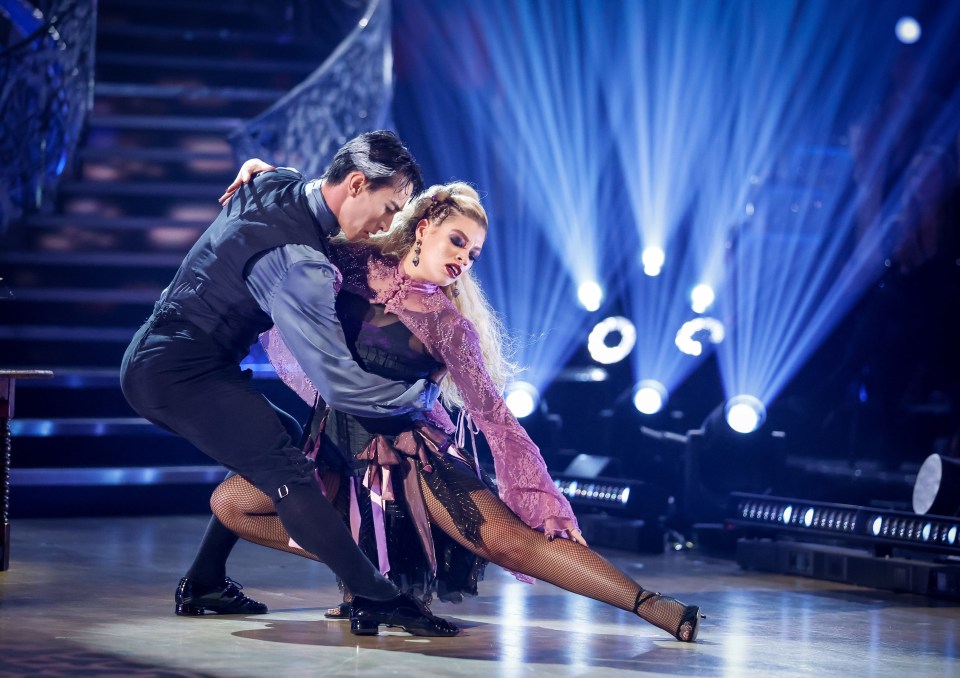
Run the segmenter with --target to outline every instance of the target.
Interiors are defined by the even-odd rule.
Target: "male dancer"
[[[224,210],[194,245],[143,327],[136,333],[123,359],[120,382],[128,402],[145,418],[180,435],[226,467],[246,477],[273,500],[282,524],[297,543],[323,561],[355,592],[365,614],[420,635],[455,635],[457,628],[432,614],[382,576],[357,547],[337,512],[323,496],[310,464],[289,434],[281,414],[251,384],[238,365],[260,333],[276,325],[284,341],[323,398],[339,409],[364,416],[385,416],[433,408],[438,387],[424,380],[411,385],[389,381],[363,371],[351,358],[334,308],[339,273],[327,258],[327,239],[340,231],[352,241],[388,228],[393,216],[423,184],[418,164],[394,134],[382,131],[364,134],[344,144],[321,179],[307,184],[297,172],[283,169],[263,173],[225,202]],[[205,581],[185,576],[176,594],[177,614],[201,614],[208,609],[215,612],[264,613],[267,608],[243,595],[232,579],[208,574]],[[204,540],[224,538],[227,530],[214,519]]]

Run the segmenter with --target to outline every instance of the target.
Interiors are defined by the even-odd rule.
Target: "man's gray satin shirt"
[[[347,347],[343,330],[335,311],[337,269],[323,253],[304,245],[287,245],[267,251],[253,264],[246,279],[247,287],[259,305],[273,320],[287,346],[327,404],[338,411],[359,416],[387,416],[432,408],[438,393],[438,387],[425,379],[410,385],[386,379],[363,370],[354,360]],[[318,180],[306,185],[306,197],[326,236],[331,236],[339,232],[339,224],[323,198]]]

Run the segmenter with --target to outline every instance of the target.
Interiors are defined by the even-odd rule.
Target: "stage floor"
[[[701,605],[706,614],[697,644],[680,643],[630,614],[544,584],[524,585],[491,565],[478,597],[458,605],[435,603],[435,612],[455,619],[464,629],[457,638],[427,639],[390,631],[369,639],[351,636],[348,622],[323,620],[323,610],[340,599],[333,575],[317,563],[243,543],[234,551],[228,573],[246,586],[245,592],[270,606],[268,616],[178,618],[173,613],[173,592],[192,556],[206,523],[202,516],[105,519],[15,520],[10,571],[0,573],[0,675],[249,676],[445,676],[494,678],[500,676],[617,676],[632,673],[675,676],[915,676],[960,677],[960,606],[924,598],[792,577],[744,573],[731,561],[699,557],[694,553],[652,556],[610,551],[603,552],[643,585]]]

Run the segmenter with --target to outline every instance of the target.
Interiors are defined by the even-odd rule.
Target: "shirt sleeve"
[[[335,301],[338,272],[322,253],[302,245],[289,245],[269,251],[253,264],[246,280],[248,288],[260,306],[273,320],[282,340],[323,399],[333,408],[352,415],[371,417],[393,416],[416,410],[431,410],[435,403],[438,390],[436,385],[424,379],[411,384],[389,380],[363,370],[351,356],[335,308]]]

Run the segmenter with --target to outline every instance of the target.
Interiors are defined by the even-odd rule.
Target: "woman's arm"
[[[484,434],[492,451],[500,495],[504,502],[527,524],[546,533],[548,537],[559,535],[582,541],[577,522],[567,499],[553,483],[538,449],[511,412],[486,371],[477,334],[473,326],[443,297],[435,311],[410,311],[411,303],[404,303],[394,310],[414,333],[446,366],[464,401],[465,408]]]

